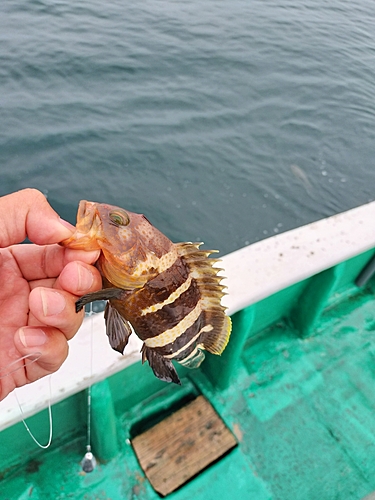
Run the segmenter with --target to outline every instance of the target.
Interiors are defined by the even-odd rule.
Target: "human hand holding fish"
[[[84,315],[83,311],[77,315],[75,308],[75,303],[78,297],[101,289],[101,279],[99,271],[92,265],[99,256],[99,252],[69,249],[56,244],[72,235],[75,228],[59,218],[58,214],[53,210],[42,193],[34,189],[26,189],[0,198],[0,400],[4,399],[13,389],[34,381],[57,370],[66,358],[68,351],[68,340],[73,337],[81,325]],[[19,244],[27,237],[33,244]]]

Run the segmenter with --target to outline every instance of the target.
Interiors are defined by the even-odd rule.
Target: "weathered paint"
[[[55,435],[51,450],[37,450],[20,422],[0,433],[0,462],[2,499],[51,499],[74,498],[97,499],[136,498],[140,500],[155,500],[159,498],[145,478],[130,443],[133,437],[201,394],[207,398],[238,439],[238,446],[217,462],[206,469],[184,486],[166,497],[172,500],[247,498],[260,500],[311,499],[359,500],[375,489],[373,471],[375,467],[375,393],[373,389],[375,373],[375,316],[374,277],[365,289],[356,288],[353,283],[360,270],[372,256],[370,252],[347,261],[344,268],[326,274],[327,285],[311,293],[313,277],[261,301],[234,318],[236,339],[227,359],[212,357],[206,367],[195,371],[179,370],[183,383],[182,387],[166,385],[156,379],[137,362],[93,388],[93,451],[101,460],[91,475],[81,472],[79,463],[85,450],[86,423],[85,418],[85,391],[64,400],[53,407]],[[298,304],[307,309],[310,300],[314,309],[307,336],[301,336],[295,316]],[[41,439],[46,431],[47,416],[45,411],[29,419],[30,427]],[[110,436],[112,441],[108,451],[104,441]]]
[[[228,295],[223,298],[223,304],[228,307],[228,313],[232,315],[247,308],[249,305],[256,304],[252,334],[277,320],[280,314],[287,315],[295,300],[299,299],[303,288],[308,285],[310,278],[345,261],[345,268],[348,262],[355,262],[358,273],[374,254],[375,242],[375,232],[372,227],[375,216],[375,201],[348,211],[266,239],[222,257],[222,261],[218,266],[224,268],[224,274],[228,278],[222,283],[228,286]],[[81,391],[90,385],[126,368],[140,359],[140,350],[141,344],[135,335],[131,335],[125,357],[108,348],[108,338],[103,334],[105,330],[103,314],[99,314],[86,320],[79,333],[70,342],[69,356],[63,366],[53,377],[51,400],[56,403],[69,396]],[[18,396],[21,401],[24,414],[30,416],[48,406],[49,392],[44,379],[18,390]],[[20,413],[14,399],[10,396],[0,403],[0,431],[20,420]],[[350,263],[349,272],[345,271],[335,285],[336,292],[329,297],[328,301],[334,301],[338,290],[354,283]],[[321,307],[325,305],[325,300],[321,300],[312,318],[319,317]],[[93,336],[93,364],[87,354],[91,349]],[[301,334],[308,335],[308,331]]]
[[[344,219],[337,217],[326,223],[326,235],[319,256],[338,247],[347,260],[339,263],[336,256],[328,255],[299,280],[290,277],[295,247],[288,256],[290,267],[283,268],[283,254],[277,262],[271,261],[272,273],[262,276],[269,294],[262,296],[260,271],[257,267],[255,283],[250,280],[255,262],[248,261],[242,274],[241,290],[233,294],[241,301],[243,292],[252,305],[241,310],[232,304],[234,328],[232,342],[222,357],[210,357],[199,371],[178,370],[183,386],[164,385],[138,363],[133,364],[138,346],[132,346],[132,361],[117,356],[101,365],[104,351],[94,343],[94,364],[100,365],[92,380],[101,380],[104,373],[113,374],[93,388],[92,450],[99,460],[98,467],[90,474],[83,473],[79,465],[86,447],[86,400],[87,370],[74,375],[64,374],[66,384],[54,388],[53,401],[59,401],[53,406],[54,436],[52,447],[46,451],[37,449],[21,423],[10,425],[20,413],[15,401],[8,414],[0,415],[4,429],[0,434],[0,465],[1,497],[12,500],[82,498],[155,500],[159,498],[143,474],[131,445],[131,439],[201,394],[205,396],[237,438],[239,445],[217,462],[204,470],[183,487],[167,496],[172,500],[247,498],[259,500],[282,500],[300,498],[308,500],[359,500],[375,490],[375,393],[373,389],[375,373],[375,349],[373,340],[375,329],[375,277],[362,289],[355,285],[355,278],[374,255],[370,242],[375,240],[371,217],[369,228],[360,227],[361,244],[354,249],[354,239],[349,234],[362,218],[363,210],[357,209],[346,217],[348,234],[340,234]],[[44,441],[48,433],[48,417],[45,409],[29,419],[28,424],[39,440]],[[305,264],[317,254],[306,253],[296,267],[306,273]],[[49,397],[46,390],[44,396],[34,398],[34,410]],[[74,363],[84,365],[87,359],[76,357]],[[299,235],[299,231],[286,237],[285,243]],[[316,225],[307,229],[315,235]],[[276,245],[267,255],[280,250]],[[271,284],[267,281],[271,275],[276,279]]]
[[[90,392],[91,420],[92,424],[91,429],[91,441],[95,448],[96,457],[103,462],[107,462],[115,457],[119,451],[119,447],[117,431],[117,423],[111,390],[108,381],[104,380],[96,384],[91,388]]]

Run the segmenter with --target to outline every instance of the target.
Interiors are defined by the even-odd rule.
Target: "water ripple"
[[[375,71],[375,24],[372,1],[269,0],[197,1],[174,2],[166,0],[140,2],[85,0],[78,3],[69,0],[11,0],[0,4],[0,104],[2,111],[0,130],[1,194],[30,185],[45,191],[62,216],[74,221],[77,202],[82,198],[94,198],[144,212],[174,240],[202,240],[226,252],[276,233],[352,207],[374,199]]]

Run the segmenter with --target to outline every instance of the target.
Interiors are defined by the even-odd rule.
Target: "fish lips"
[[[97,213],[96,204],[97,203],[84,200],[81,200],[78,208],[76,230],[72,236],[62,241],[60,244],[65,247],[74,249],[93,250],[97,250],[101,249],[98,237],[98,230],[101,223]]]

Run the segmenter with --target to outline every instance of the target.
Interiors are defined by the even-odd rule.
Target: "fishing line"
[[[52,440],[53,428],[52,419],[51,400],[51,396],[52,392],[51,387],[51,375],[48,376],[49,386],[48,411],[49,423],[49,436],[47,444],[44,445],[39,442],[33,434],[25,420],[23,411],[17,396],[16,391],[14,393],[16,399],[22,416],[22,421],[27,431],[32,439],[40,448],[45,449],[49,448],[51,444]]]
[[[87,389],[87,425],[86,448],[86,452],[81,462],[81,466],[83,471],[87,473],[92,472],[95,468],[97,463],[96,459],[91,450],[91,388],[92,386],[91,383]],[[88,317],[91,317],[91,327],[90,350],[90,380],[92,379],[93,369],[93,316],[95,313],[93,310],[93,305],[94,304],[90,303],[90,307],[87,313]]]
[[[7,377],[17,371],[25,368],[29,365],[37,361],[41,356],[41,352],[34,352],[36,353],[31,353],[18,358],[10,363],[4,367],[0,367],[0,379]],[[25,362],[20,366],[16,366],[21,360]]]
[[[48,377],[49,383],[48,414],[49,418],[49,436],[47,444],[44,445],[39,442],[33,434],[25,420],[25,417],[15,389],[13,393],[16,400],[22,417],[22,421],[24,425],[26,430],[34,442],[42,449],[46,449],[50,446],[52,441],[53,427],[52,421],[51,400],[52,389],[51,388],[51,375]],[[41,356],[41,352],[36,352],[21,357],[10,363],[4,367],[0,368],[0,379],[4,378],[9,376],[18,370],[24,369],[29,365],[37,361]],[[21,361],[24,363],[20,366],[15,366]]]

